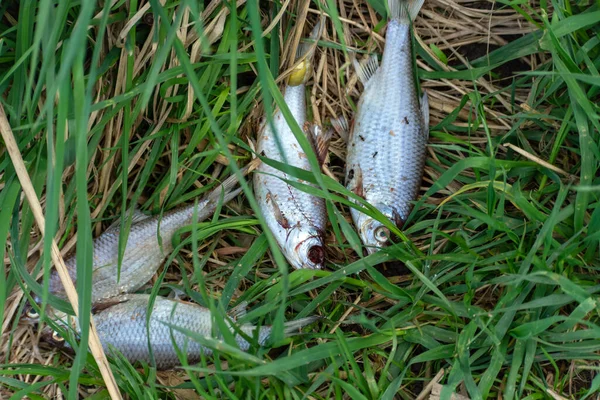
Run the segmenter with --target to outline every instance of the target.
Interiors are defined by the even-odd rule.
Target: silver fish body
[[[284,254],[294,268],[321,269],[324,264],[325,253],[323,245],[323,236],[327,220],[325,203],[323,199],[311,195],[288,184],[285,180],[307,183],[289,175],[262,162],[254,176],[254,191],[262,214],[265,218],[268,228],[273,234]],[[273,128],[265,121],[258,136],[257,145],[257,152],[267,158],[281,162],[291,166],[310,171],[311,169],[308,159],[280,110],[276,110],[273,119]],[[298,125],[303,128],[314,145],[316,151],[326,152],[326,135],[316,127],[306,127],[306,92],[304,83],[308,70],[310,57],[308,57],[293,75],[285,89],[284,99]]]
[[[177,352],[184,354],[189,363],[197,362],[202,355],[212,355],[212,350],[193,340],[188,334],[206,338],[220,339],[219,335],[213,332],[211,311],[196,304],[156,296],[147,324],[150,295],[133,294],[121,296],[111,305],[94,315],[94,319],[101,344],[107,354],[112,354],[113,349],[119,352],[132,363],[140,361],[151,363],[149,344],[158,369],[165,369],[182,364]],[[259,345],[263,346],[270,336],[272,329],[269,325],[258,328],[248,324],[239,326],[239,330],[249,337],[256,337]],[[287,323],[284,328],[284,334],[291,335],[302,327],[315,321],[317,318],[310,317]],[[48,328],[44,331],[43,338],[55,344],[61,344],[69,348],[68,344],[59,336]],[[242,336],[237,334],[234,339],[241,350],[246,351],[250,348],[250,343]],[[234,333],[230,319],[225,318]]]
[[[227,202],[238,194],[240,190],[232,190],[238,180],[233,175],[202,200],[198,201],[196,205],[192,204],[179,207],[166,213],[161,217],[148,217],[137,211],[131,225],[118,280],[118,248],[120,229],[118,224],[112,226],[93,241],[92,290],[92,303],[124,293],[130,293],[138,289],[149,281],[172,250],[172,240],[176,231],[182,227],[192,222],[195,208],[197,221],[202,221],[213,214],[222,195],[223,203]],[[57,272],[53,269],[49,282],[49,293],[65,298],[66,294]],[[77,276],[76,254],[74,254],[64,261],[72,279],[76,282]]]
[[[388,22],[385,48],[381,66],[377,66],[377,59],[372,57],[365,66],[357,66],[358,75],[364,85],[364,91],[360,99],[352,130],[349,137],[346,173],[346,187],[367,201],[398,226],[402,226],[412,209],[411,203],[418,195],[426,157],[426,148],[429,132],[429,115],[426,94],[420,104],[414,82],[411,52],[410,17],[414,19],[423,2],[416,0],[406,3],[401,0],[390,0],[391,15],[395,16]],[[362,240],[370,254],[388,243],[389,230],[380,222],[352,208],[351,213]]]

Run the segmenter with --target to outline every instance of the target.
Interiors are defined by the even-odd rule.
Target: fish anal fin
[[[379,63],[378,59],[376,55],[370,55],[366,61],[360,62],[354,56],[352,59],[352,63],[355,69],[359,79],[362,83],[364,87],[376,73],[379,67]]]
[[[124,294],[126,295],[121,295],[105,299],[102,299],[94,302],[91,310],[93,314],[107,309],[114,306],[128,301],[132,299],[132,295]]]
[[[282,228],[287,229],[291,228],[290,227],[289,221],[287,219],[283,214],[280,209],[279,206],[273,196],[271,192],[269,191],[266,196],[266,202],[271,204],[272,209],[276,220]]]
[[[430,120],[429,109],[428,96],[426,91],[424,91],[421,100],[421,109],[424,126],[424,135],[427,139],[429,136],[429,126]]]
[[[304,124],[304,129],[305,133],[311,142],[320,166],[322,167],[325,163],[329,150],[329,146],[333,133],[332,129],[327,129],[325,130],[316,124],[308,122]]]
[[[348,121],[342,114],[342,116],[335,118],[330,119],[331,124],[333,128],[340,136],[345,142],[348,142],[350,130],[348,122]]]

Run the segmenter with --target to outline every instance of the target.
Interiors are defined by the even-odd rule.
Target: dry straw
[[[12,161],[25,195],[29,203],[41,234],[44,235],[45,219],[41,205],[33,187],[31,180],[25,166],[3,107],[0,102],[0,132],[5,142],[7,150]],[[102,347],[92,317],[90,320],[90,327],[89,344],[91,352],[97,363],[111,397],[114,399],[122,399]],[[62,256],[54,239],[52,239],[51,250],[51,257],[64,287],[69,301],[76,315],[78,316],[79,310],[78,296],[74,285],[70,277]]]

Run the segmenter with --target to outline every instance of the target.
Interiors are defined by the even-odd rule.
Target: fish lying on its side
[[[202,354],[211,355],[212,349],[203,346],[176,328],[207,338],[214,338],[211,311],[196,304],[159,297],[155,298],[148,325],[147,324],[147,314],[150,296],[141,294],[131,294],[111,299],[103,304],[105,308],[95,314],[94,319],[99,337],[105,352],[110,353],[113,347],[132,363],[139,361],[151,362],[148,342],[152,349],[157,368],[167,369],[181,364],[178,351],[186,355],[189,363],[198,362]],[[263,346],[270,336],[272,327],[263,325],[256,334],[257,327],[250,325],[240,325],[239,330],[249,337],[256,335],[258,344]],[[286,323],[284,329],[286,335],[291,336],[305,326],[317,320],[319,317],[309,317]],[[42,339],[56,346],[70,348],[67,342],[48,326],[42,331]],[[251,345],[238,333],[235,337],[240,349],[247,351]],[[76,333],[79,328],[75,326]]]
[[[93,241],[92,290],[92,303],[125,293],[131,293],[147,283],[156,272],[169,253],[173,250],[172,241],[175,232],[182,227],[191,223],[195,208],[197,221],[202,221],[214,213],[221,199],[226,203],[238,195],[242,189],[234,189],[238,182],[236,176],[231,176],[195,205],[191,204],[178,207],[160,216],[149,217],[136,210],[134,215],[122,261],[119,280],[117,280],[118,262],[118,248],[120,229],[118,221]],[[64,288],[55,269],[50,274],[49,289],[50,293],[65,298]],[[76,255],[74,254],[65,261],[71,278],[76,282],[77,274]],[[251,167],[247,166],[242,171],[245,175]],[[36,298],[36,302],[40,303],[42,299]],[[162,240],[159,244],[158,234]]]
[[[283,180],[298,181],[297,179],[263,163],[254,175],[254,191],[262,214],[265,218],[268,227],[274,236],[287,259],[295,269],[319,269],[324,266],[325,256],[323,237],[327,219],[324,200],[297,189]],[[298,59],[307,56],[292,73],[285,89],[284,99],[298,125],[304,129],[308,139],[312,143],[318,160],[323,163],[327,154],[331,133],[322,131],[319,127],[306,123],[306,114],[305,83],[309,74],[313,52],[309,52],[310,44],[300,45]],[[310,172],[311,168],[308,159],[280,110],[273,115],[273,127],[265,120],[257,139],[257,152],[263,156]],[[310,35],[314,42],[319,37],[321,24],[317,24]]]
[[[410,23],[415,18],[423,4],[423,0],[388,0],[391,18],[387,26],[386,41],[381,67],[374,55],[363,66],[354,61],[358,76],[365,88],[359,102],[356,116],[349,136],[346,172],[346,187],[372,205],[399,227],[403,225],[412,208],[411,202],[417,197],[423,173],[429,129],[429,109],[426,93],[419,102],[413,77]],[[382,223],[352,208],[351,212],[354,222],[369,253],[373,253],[379,247],[387,245],[390,232]]]

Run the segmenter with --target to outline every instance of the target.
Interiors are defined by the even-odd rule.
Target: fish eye
[[[63,342],[64,340],[64,339],[57,331],[53,331],[52,335],[52,339],[57,342]]]
[[[384,242],[388,240],[390,233],[389,229],[383,226],[379,227],[375,230],[375,239],[380,242]]]

